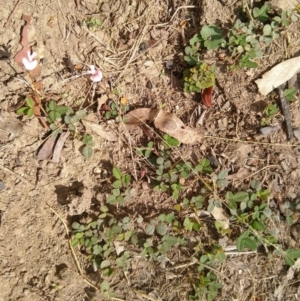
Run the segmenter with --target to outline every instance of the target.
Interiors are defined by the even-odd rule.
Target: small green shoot
[[[90,29],[94,31],[99,29],[102,26],[103,22],[101,20],[93,18],[88,18],[83,21],[83,25]]]
[[[82,149],[81,150],[82,155],[86,158],[89,159],[93,157],[94,152],[92,147],[96,144],[95,143],[92,136],[87,134],[84,134],[82,141],[84,145]]]
[[[287,101],[292,102],[294,100],[296,93],[297,95],[297,89],[296,91],[295,87],[291,87],[293,88],[286,89],[284,92],[284,95]]]
[[[268,104],[266,108],[264,109],[263,114],[263,118],[261,120],[261,125],[264,126],[269,125],[271,121],[274,117],[279,111],[278,107],[276,105],[272,104]]]
[[[51,100],[46,108],[46,112],[48,113],[47,121],[50,123],[52,123],[59,119],[65,114],[68,112],[69,108],[68,106],[63,106],[65,105],[58,106],[56,102],[53,100]]]
[[[125,204],[126,201],[130,199],[130,190],[131,176],[128,174],[123,174],[119,168],[115,167],[113,169],[113,175],[115,179],[115,180],[112,185],[113,188],[112,193],[107,196],[107,201],[108,203],[113,205],[117,204],[121,205]]]
[[[17,115],[25,115],[29,118],[31,118],[33,116],[34,112],[34,103],[32,99],[28,97],[25,99],[26,105],[26,106],[19,108],[16,112]]]

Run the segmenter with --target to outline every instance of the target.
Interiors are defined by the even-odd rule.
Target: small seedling
[[[48,113],[47,121],[50,123],[52,123],[61,118],[62,116],[63,115],[67,113],[70,108],[67,106],[63,106],[65,105],[58,106],[56,102],[53,100],[51,100],[46,108],[46,112]]]
[[[26,99],[25,98],[26,106],[20,108],[15,112],[19,115],[27,115],[28,118],[31,118],[33,116],[34,112],[34,103],[32,99],[28,97]]]
[[[84,146],[81,151],[82,155],[86,158],[89,159],[93,156],[94,152],[92,147],[95,145],[94,141],[92,136],[87,134],[84,134],[82,141],[84,145]]]
[[[113,174],[115,178],[115,180],[112,185],[114,189],[112,190],[112,194],[108,195],[107,198],[107,202],[112,205],[117,204],[123,205],[126,201],[130,199],[130,188],[131,176],[127,174],[123,174],[120,169],[119,169],[115,167],[113,169]]]
[[[83,25],[87,27],[92,30],[96,30],[100,28],[102,26],[103,22],[101,20],[93,18],[88,18],[83,21]]]
[[[68,108],[70,109],[66,112],[66,116],[64,117],[64,121],[68,126],[68,128],[72,131],[76,131],[76,125],[79,121],[87,116],[87,112],[86,109],[78,110],[75,114],[72,108]]]
[[[208,88],[214,86],[215,82],[215,73],[216,67],[213,65],[208,65],[205,63],[200,63],[202,64],[198,64],[191,68],[184,71],[184,91],[187,92],[201,92],[203,89]]]
[[[272,104],[268,104],[266,108],[264,109],[263,114],[263,118],[261,120],[261,125],[264,126],[269,125],[271,121],[274,117],[279,111],[279,110],[277,106]]]
[[[284,92],[284,95],[287,101],[292,102],[294,100],[296,93],[297,95],[297,90],[293,87],[288,89],[287,88]]]

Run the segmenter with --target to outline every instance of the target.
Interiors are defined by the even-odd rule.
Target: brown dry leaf
[[[108,98],[107,94],[102,95],[100,98],[97,98],[98,105],[97,108],[97,114],[100,115],[101,107],[105,104],[108,99]]]
[[[175,138],[180,142],[186,144],[196,144],[202,141],[203,135],[197,131],[187,126],[185,126],[183,122],[175,115],[174,114],[165,112],[161,110],[156,117],[154,121],[154,126],[163,132]]]
[[[235,174],[232,174],[227,176],[227,180],[242,180],[250,175],[250,171],[248,169],[244,168],[240,168]]]
[[[56,163],[60,162],[59,161],[62,149],[66,141],[70,134],[69,130],[68,132],[65,132],[60,135],[56,143],[53,153],[52,161]]]
[[[55,137],[51,136],[45,141],[45,143],[43,145],[40,149],[38,153],[37,158],[39,160],[46,160],[50,158],[52,156],[56,139]]]
[[[229,227],[229,216],[223,208],[215,207],[214,208],[210,213],[212,214],[212,215],[216,220],[217,221],[221,223],[223,229],[228,229]]]
[[[118,136],[111,130],[107,129],[103,126],[99,124],[85,120],[82,120],[83,125],[85,126],[87,130],[92,132],[102,138],[109,141],[116,141],[118,140]]]
[[[143,124],[147,121],[153,121],[155,118],[159,110],[155,109],[143,108],[138,108],[140,109],[136,109],[128,113],[124,116],[124,120],[126,125],[139,125]]]
[[[298,1],[299,0],[288,0],[290,1],[284,0],[271,0],[270,2],[272,6],[277,7],[283,10],[293,9],[299,4]]]

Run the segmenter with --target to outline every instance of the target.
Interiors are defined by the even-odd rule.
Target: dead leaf
[[[240,168],[235,174],[232,174],[227,176],[227,180],[241,180],[249,176],[250,175],[250,171],[248,169],[244,168]]]
[[[127,113],[124,117],[124,121],[126,125],[139,125],[143,124],[147,121],[153,121],[155,118],[159,110],[155,109],[144,108],[140,108],[138,109],[132,110],[131,112]]]
[[[300,69],[300,57],[296,57],[282,62],[278,64],[270,70],[264,74],[263,74],[262,78],[255,81],[258,87],[260,93],[265,96],[266,95],[274,89],[285,83],[293,77],[295,73],[298,73]]]
[[[54,151],[53,152],[52,161],[56,163],[59,163],[59,161],[62,149],[66,141],[70,134],[69,130],[68,132],[65,132],[60,135],[55,145]]]
[[[201,96],[202,102],[203,102],[205,106],[209,108],[212,107],[212,95],[213,87],[208,87],[210,88],[206,88],[202,90]]]
[[[102,138],[109,141],[116,141],[118,140],[118,136],[111,130],[107,129],[103,126],[99,124],[85,120],[82,120],[83,125],[85,126],[87,130],[92,132]]]
[[[45,141],[45,143],[43,145],[40,149],[38,153],[37,158],[39,160],[46,160],[50,158],[52,156],[56,139],[55,137],[51,136]]]
[[[154,121],[154,124],[156,128],[157,128],[163,132],[175,138],[180,142],[186,144],[195,144],[201,142],[203,135],[197,131],[187,126],[185,126],[183,122],[175,115],[171,113],[163,112],[165,111],[160,110]]]
[[[223,229],[228,229],[229,227],[229,216],[223,208],[215,207],[214,208],[210,213],[212,214],[212,215],[216,220],[217,221],[221,223]]]

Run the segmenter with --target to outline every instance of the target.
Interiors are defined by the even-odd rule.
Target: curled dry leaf
[[[206,88],[202,90],[201,97],[202,101],[207,108],[212,107],[212,95],[213,87],[208,87],[210,88]]]
[[[264,74],[263,74],[262,78],[255,81],[258,87],[259,91],[262,95],[266,95],[274,89],[278,87],[291,79],[294,75],[294,74],[299,72],[300,68],[300,57],[296,57],[291,59],[284,61],[280,63]]]
[[[118,136],[111,130],[108,130],[103,126],[99,124],[85,120],[82,120],[83,125],[85,126],[87,130],[92,132],[102,138],[109,141],[116,141],[118,140]]]
[[[141,125],[145,123],[147,121],[153,121],[157,115],[157,113],[160,111],[156,109],[143,108],[139,108],[139,109],[132,110],[131,112],[127,113],[124,117],[124,121],[126,124],[127,125]]]
[[[56,140],[56,138],[52,136],[48,137],[48,138],[40,149],[38,153],[37,158],[39,160],[45,160],[49,159],[52,155],[53,153],[54,147]]]
[[[158,114],[154,120],[154,124],[156,128],[157,128],[163,132],[175,138],[180,142],[186,144],[195,144],[201,142],[203,135],[197,131],[187,126],[185,126],[183,122],[175,115],[171,113],[163,112],[165,111],[160,110]]]
[[[70,134],[69,130],[68,132],[65,132],[60,135],[57,141],[53,152],[52,161],[56,163],[60,162],[59,161],[62,149],[66,141]]]

